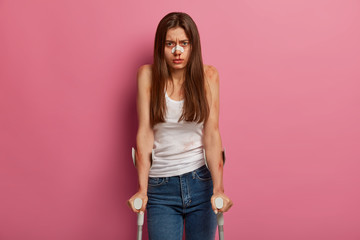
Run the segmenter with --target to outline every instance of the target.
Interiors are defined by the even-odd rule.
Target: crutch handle
[[[134,206],[136,210],[140,210],[142,206],[142,199],[140,198],[136,198],[134,201]]]
[[[223,214],[222,212],[218,212],[217,215],[217,221],[219,226],[223,226],[224,224],[224,219]],[[217,197],[215,200],[215,205],[217,209],[221,209],[223,206],[223,199],[221,197]]]
[[[215,205],[217,209],[221,209],[223,206],[223,199],[221,197],[217,197],[215,200]]]
[[[140,210],[142,206],[142,199],[138,198],[137,197],[134,201],[134,205],[135,209]],[[142,213],[138,213],[138,217],[137,222],[138,226],[143,226],[144,220],[144,214]]]

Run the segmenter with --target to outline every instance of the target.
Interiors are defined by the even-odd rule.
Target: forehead
[[[170,28],[167,32],[166,36],[166,40],[170,40],[174,41],[179,40],[188,40],[188,38],[183,28],[179,27],[174,27],[176,28]]]

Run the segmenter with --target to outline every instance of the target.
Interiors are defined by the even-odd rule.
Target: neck
[[[185,70],[183,69],[180,69],[176,70],[172,70],[171,73],[172,79],[174,83],[181,84],[184,82],[185,78],[184,74],[185,72]]]

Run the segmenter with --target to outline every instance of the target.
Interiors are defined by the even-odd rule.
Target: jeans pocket
[[[211,178],[211,174],[207,167],[204,166],[196,170],[195,171],[195,175],[197,179],[204,181],[209,181],[213,178]]]
[[[148,185],[152,187],[163,185],[166,181],[164,180],[167,179],[163,177],[157,178],[153,177],[149,177],[148,180]]]

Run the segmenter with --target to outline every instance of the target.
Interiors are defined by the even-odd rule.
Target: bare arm
[[[212,176],[214,188],[214,192],[223,192],[224,190],[222,179],[223,169],[223,164],[221,152],[222,152],[222,145],[219,128],[219,78],[217,70],[213,67],[209,67],[206,72],[207,81],[205,83],[207,91],[207,98],[209,103],[210,111],[209,117],[204,127],[204,146],[206,154],[208,165]]]
[[[145,65],[139,68],[137,76],[138,85],[137,104],[137,111],[138,115],[139,125],[136,138],[136,144],[137,148],[136,155],[136,165],[138,176],[139,190],[133,197],[129,199],[128,203],[134,212],[138,212],[133,205],[133,200],[139,196],[143,201],[143,205],[140,211],[145,211],[147,200],[147,189],[149,172],[151,165],[151,154],[153,146],[154,138],[153,130],[150,124],[150,99],[151,77],[151,65]]]
[[[207,97],[209,103],[210,111],[209,117],[204,127],[204,146],[206,154],[207,161],[211,174],[213,182],[213,194],[212,201],[213,209],[216,210],[214,199],[219,196],[223,198],[224,202],[224,207],[219,211],[227,211],[232,205],[231,200],[224,194],[223,175],[222,143],[219,128],[219,77],[218,72],[215,67],[210,66],[206,69],[205,73],[206,79],[205,86]]]

